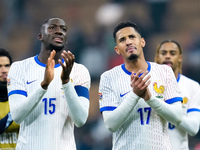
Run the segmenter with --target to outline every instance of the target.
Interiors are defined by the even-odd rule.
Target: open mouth
[[[172,62],[163,62],[163,64],[165,64],[171,67],[172,67]]]
[[[54,42],[61,43],[63,43],[63,38],[59,37],[55,37],[54,39],[53,37]]]
[[[7,74],[2,74],[2,76],[1,77],[5,79],[7,78]]]

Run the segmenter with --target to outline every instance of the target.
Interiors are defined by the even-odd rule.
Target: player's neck
[[[178,69],[175,69],[174,73],[176,78],[177,80],[178,78],[178,73],[179,75]]]
[[[44,64],[46,64],[51,52],[50,50],[41,50],[38,56],[39,61]],[[58,59],[62,59],[61,54],[62,51],[58,51],[60,52],[56,52],[56,54],[54,58],[55,62],[55,64],[58,64]]]
[[[142,59],[142,60],[137,59],[136,61],[129,62],[125,62],[125,67],[128,71],[136,73],[137,72],[140,70],[143,72],[147,70],[148,66],[147,62],[146,61]]]

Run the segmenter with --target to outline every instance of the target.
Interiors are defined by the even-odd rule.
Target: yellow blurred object
[[[183,104],[187,104],[188,100],[187,96],[186,98],[185,96],[183,99],[183,103],[182,101]]]

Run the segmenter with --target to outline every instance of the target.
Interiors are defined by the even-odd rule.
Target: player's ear
[[[146,43],[144,38],[141,38],[141,44],[143,48],[145,47]]]
[[[157,63],[159,63],[159,57],[157,53],[156,52],[155,61]]]
[[[179,55],[178,61],[181,62],[182,62],[182,55]]]
[[[119,55],[120,55],[120,52],[117,46],[114,47],[116,53]]]
[[[38,34],[38,38],[41,42],[43,37],[41,33]]]

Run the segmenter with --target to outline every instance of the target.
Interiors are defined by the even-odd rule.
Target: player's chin
[[[64,45],[62,44],[50,44],[51,49],[52,51],[55,50],[56,52],[60,51],[64,49]]]
[[[127,58],[130,60],[134,60],[138,59],[138,55],[136,54],[132,54]]]

